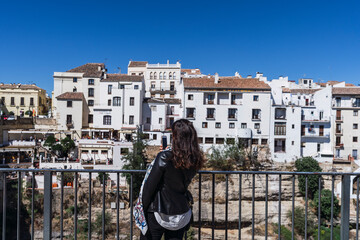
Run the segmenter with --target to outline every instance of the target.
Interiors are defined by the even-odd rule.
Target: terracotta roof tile
[[[142,82],[144,78],[143,76],[134,75],[120,74],[106,74],[106,78],[102,79],[101,82]]]
[[[291,90],[288,88],[282,88],[282,92],[285,93],[291,93]]]
[[[145,61],[130,61],[128,67],[146,67],[146,64],[149,62]]]
[[[44,90],[34,84],[0,84],[0,89],[25,89],[23,90],[27,89],[38,90]]]
[[[328,81],[324,83],[320,83],[318,84],[322,87],[326,87],[328,85],[334,86],[333,85],[341,83],[340,81]],[[345,83],[345,86],[351,87],[356,85],[349,83]]]
[[[105,64],[103,63],[87,63],[87,64],[77,67],[67,71],[68,72],[84,73],[84,77],[100,77],[104,74],[103,73],[102,69],[105,69]],[[99,66],[101,67],[99,70]]]
[[[322,89],[290,89],[290,92],[293,94],[312,94]]]
[[[214,78],[212,75],[211,77],[195,78],[183,78],[184,84],[185,89],[237,89],[260,90],[266,90],[270,91],[271,89],[269,85],[263,82],[256,78],[250,78],[228,77],[219,77],[219,82],[217,83],[214,82]]]
[[[334,87],[332,90],[332,94],[335,95],[360,95],[360,87]]]
[[[201,74],[201,73],[200,69],[181,69],[181,73],[187,73],[188,75],[192,75]]]
[[[148,98],[144,99],[144,102],[149,103],[159,103],[176,104],[181,104],[181,100],[180,99],[168,98],[164,99],[154,98]]]
[[[83,100],[84,98],[84,96],[82,92],[66,92],[56,97],[59,100]]]

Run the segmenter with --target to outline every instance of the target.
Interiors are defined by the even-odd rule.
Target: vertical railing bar
[[[268,236],[268,174],[266,174],[266,178],[265,195],[265,240],[267,240]]]
[[[279,207],[278,205],[279,210],[278,221],[278,239],[281,240],[281,174],[279,174],[279,196],[278,203]]]
[[[350,187],[351,184],[350,175],[342,175],[341,190],[341,225],[340,223],[341,228],[340,232],[341,236],[341,239],[349,239],[349,230],[350,210],[350,196],[351,192]]]
[[[308,222],[307,223],[308,218],[307,220],[308,210],[308,175],[306,175],[305,178],[305,234],[304,239],[307,240],[307,228]]]
[[[294,223],[295,219],[294,219],[295,203],[295,175],[293,175],[292,178],[292,240],[294,240]]]
[[[75,184],[75,188],[74,191],[75,189],[74,195],[75,193],[74,206],[74,239],[76,240],[77,238],[77,202],[78,186],[78,172],[73,173],[75,174],[75,182],[74,186]]]
[[[238,233],[238,239],[240,240],[241,238],[241,212],[242,208],[241,210],[242,193],[242,174],[239,174],[239,214],[238,219],[239,217]]]
[[[119,233],[120,235],[119,228],[119,208],[120,210],[119,201],[119,188],[120,182],[119,173],[117,173],[117,183],[116,194],[117,192],[116,199],[116,208],[117,206],[116,212],[117,210],[116,214],[117,218],[116,216],[116,239],[118,240],[119,238]]]
[[[334,179],[335,181],[334,177],[336,176],[332,175],[332,188],[331,193],[332,191],[331,200],[331,229],[330,240],[334,239],[333,238],[333,223],[334,207]]]
[[[215,175],[213,172],[212,177],[212,240],[214,240],[214,235],[215,219]]]
[[[61,172],[61,188],[60,205],[60,239],[63,240],[63,206],[64,190],[64,172]]]
[[[201,176],[202,176],[200,172],[199,174],[199,190],[198,194],[199,198],[198,215],[198,227],[199,225],[198,232],[198,239],[200,240],[201,238],[201,222],[202,224],[201,219],[201,185],[202,187],[201,180]]]
[[[5,240],[6,240],[6,219],[7,201],[7,191],[6,176],[6,172],[3,172],[3,204],[2,225],[2,239]]]
[[[51,240],[52,238],[52,176],[53,172],[49,171],[45,171],[44,174],[44,203],[43,207],[44,211],[43,216],[43,239],[47,240]]]
[[[229,238],[228,237],[228,174],[226,174],[226,195],[225,210],[225,239]]]
[[[320,233],[321,227],[321,175],[319,175],[318,180],[318,193],[319,191],[318,200],[318,240],[320,240],[320,235],[321,231]]]
[[[22,186],[21,182],[22,182],[21,176],[21,172],[19,170],[18,175],[18,190],[17,207],[17,239],[19,240],[21,239],[20,232],[20,218],[21,202],[21,197],[22,193],[21,192]]]
[[[254,220],[255,216],[255,174],[252,174],[252,240],[254,240],[255,226],[254,227],[255,223],[255,218]]]
[[[105,182],[106,182],[105,180],[106,176],[105,178],[106,173],[103,173],[102,184],[103,184],[102,189],[102,239],[104,240],[105,238]]]
[[[34,197],[35,181],[35,173],[33,170],[32,175],[31,184],[32,188],[32,192],[31,207],[31,240],[34,240],[34,203],[35,197]]]
[[[130,194],[130,239],[133,239],[133,174],[131,174],[130,189],[131,189]]]
[[[88,239],[91,240],[92,233],[91,224],[91,212],[92,198],[91,194],[92,188],[92,174],[93,173],[89,172],[89,195],[88,202],[89,206],[88,207]]]
[[[357,195],[356,200],[356,240],[358,240],[359,235],[358,230],[359,232],[359,177],[357,177],[357,186],[356,197]]]

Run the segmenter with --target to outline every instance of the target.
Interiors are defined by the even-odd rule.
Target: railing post
[[[341,195],[341,239],[344,240],[348,240],[349,238],[349,228],[350,208],[350,175],[344,175],[342,176]]]
[[[44,225],[43,239],[46,240],[51,240],[52,230],[52,180],[52,172],[47,170],[44,174],[44,213],[43,218],[44,216],[44,222],[43,227]]]

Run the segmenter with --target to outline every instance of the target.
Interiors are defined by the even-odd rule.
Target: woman
[[[189,224],[192,214],[190,206],[191,196],[187,189],[192,179],[204,163],[204,159],[198,143],[197,134],[191,122],[185,119],[181,119],[174,122],[172,126],[172,148],[161,152],[157,156],[155,160],[151,171],[143,186],[142,198],[144,213],[145,211],[148,228],[146,235],[141,234],[141,239],[146,239],[150,240],[161,239],[162,235],[165,234],[165,239],[182,239],[187,226]]]

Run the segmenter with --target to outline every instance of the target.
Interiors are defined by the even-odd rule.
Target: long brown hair
[[[195,169],[197,170],[201,169],[204,163],[204,158],[199,146],[198,141],[197,133],[191,122],[185,119],[179,119],[173,123],[172,128],[172,149],[174,157],[173,158],[173,163],[175,168],[186,169]]]

